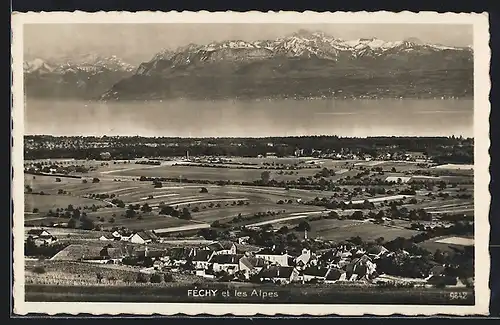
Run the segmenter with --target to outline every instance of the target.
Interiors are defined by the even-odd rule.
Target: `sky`
[[[419,24],[193,24],[167,24],[34,24],[24,25],[24,49],[25,59],[32,59],[36,58],[49,59],[76,56],[92,53],[106,56],[115,55],[132,64],[137,64],[150,60],[155,54],[163,49],[172,49],[192,43],[199,44],[205,44],[215,41],[223,41],[228,39],[250,41],[266,39],[274,39],[288,35],[303,29],[314,31],[318,30],[338,38],[349,40],[374,37],[387,41],[396,41],[415,37],[426,43],[432,43],[453,46],[468,46],[473,44],[473,30],[471,25]]]

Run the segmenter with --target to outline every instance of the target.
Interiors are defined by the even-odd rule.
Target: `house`
[[[195,270],[203,270],[208,269],[210,260],[214,254],[214,252],[209,250],[195,250],[194,254],[193,255],[192,261],[195,267]]]
[[[181,265],[186,264],[189,259],[191,258],[192,254],[192,249],[180,247],[170,249],[167,253],[167,257],[168,256],[173,265],[177,266]]]
[[[36,246],[49,245],[58,240],[57,239],[57,238],[53,236],[47,231],[43,229],[32,229],[28,231],[29,238],[31,238],[34,242]]]
[[[244,256],[241,254],[214,254],[209,262],[213,267],[213,271],[217,273],[218,272],[224,271],[230,274],[233,274],[239,270],[239,260]]]
[[[377,259],[386,254],[390,251],[383,246],[381,245],[375,245],[370,248],[369,248],[367,252],[370,257],[374,259]]]
[[[104,235],[103,235],[100,237],[99,238],[100,241],[113,241],[115,240],[113,236],[110,234],[106,234]]]
[[[423,152],[408,152],[404,155],[406,158],[406,160],[416,161],[423,162],[427,160],[427,155]]]
[[[154,259],[158,259],[166,255],[166,250],[156,249],[151,249],[146,246],[145,248],[141,249],[135,250],[135,256],[140,257],[148,257]]]
[[[329,270],[329,269],[321,267],[313,266],[309,266],[311,267],[308,267],[303,271],[302,278],[304,282],[308,282],[314,280],[325,280],[327,274]]]
[[[250,256],[243,256],[239,261],[239,270],[240,272],[241,270],[247,279],[251,276],[258,273],[265,267],[269,264],[268,263],[267,261],[261,258]]]
[[[195,275],[211,279],[214,279],[215,277],[215,275],[213,269],[209,269],[211,268],[207,269],[199,269],[195,270]]]
[[[103,160],[110,160],[111,158],[111,153],[109,152],[101,152],[100,154],[100,158]]]
[[[345,272],[337,268],[330,268],[327,273],[324,280],[324,283],[331,284],[331,283],[335,283],[340,280],[341,280],[343,273],[345,276]]]
[[[299,274],[297,270],[293,267],[283,266],[270,266],[270,267],[262,269],[257,276],[260,280],[264,282],[271,281],[277,283],[281,283],[285,284],[293,282],[299,280]]]
[[[446,266],[444,265],[438,264],[440,265],[434,265],[436,266],[432,267],[427,278],[428,281],[430,278],[434,277],[445,276]]]
[[[261,258],[268,261],[272,264],[276,264],[282,266],[288,266],[290,265],[290,261],[288,260],[292,257],[285,251],[274,248],[265,248],[259,251],[255,254],[256,257]]]
[[[121,236],[120,240],[123,241],[130,241],[130,240],[134,234],[130,234],[126,235],[121,235]]]
[[[42,238],[49,238],[53,236],[47,231],[43,229],[32,229],[28,231],[28,235],[30,235],[33,239]]]
[[[375,273],[376,269],[376,264],[372,262],[372,259],[366,255],[361,256],[363,257],[356,258],[351,261],[346,267],[346,276],[347,280],[352,281],[363,279],[368,279]]]
[[[50,245],[57,241],[57,238],[53,236],[49,237],[42,237],[34,239],[35,245],[38,246],[46,245]]]
[[[294,262],[295,262],[295,266],[300,270],[302,270],[306,268],[312,260],[313,258],[313,254],[312,256],[311,251],[305,248],[302,251],[301,255],[296,258]]]
[[[104,241],[118,241],[122,240],[122,236],[119,232],[115,231],[111,234],[107,234],[103,235],[99,238],[99,240]]]
[[[165,265],[166,264],[162,261],[158,259],[153,262],[153,268],[158,271],[158,270],[162,270],[162,269]]]
[[[437,276],[433,276],[427,280],[427,284],[431,286],[441,286],[443,287],[448,286],[457,286],[458,282],[458,278],[456,277],[444,275],[435,275]]]
[[[100,252],[100,257],[105,260],[111,261],[114,263],[120,262],[125,256],[126,255],[124,251],[120,248],[115,248],[110,245],[106,245]]]
[[[239,237],[238,240],[238,242],[240,245],[247,244],[249,239],[250,239],[250,236],[242,236],[244,237]]]
[[[140,244],[144,244],[153,242],[159,239],[158,238],[152,231],[142,231],[137,233],[136,233],[130,237],[129,241],[133,243]]]
[[[206,247],[206,249],[212,251],[217,255],[225,254],[228,255],[233,255],[237,253],[237,248],[235,244],[231,242],[214,242]]]

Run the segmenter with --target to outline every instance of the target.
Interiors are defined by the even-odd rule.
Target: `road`
[[[328,211],[312,211],[310,212],[294,213],[294,214],[288,217],[264,221],[252,224],[246,225],[246,227],[255,227],[270,224],[278,223],[291,220],[306,218],[310,216],[311,215],[317,214],[321,214],[326,212]]]
[[[176,232],[186,231],[210,228],[210,224],[200,223],[196,223],[198,224],[184,225],[186,226],[173,227],[157,229],[153,230],[158,234]]]

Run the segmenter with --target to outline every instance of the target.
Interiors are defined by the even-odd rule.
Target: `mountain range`
[[[115,56],[108,57],[104,57],[92,54],[74,58],[62,58],[50,60],[45,60],[38,58],[24,62],[24,74],[25,92],[28,97],[69,98],[82,98],[87,99],[98,98],[106,91],[122,79],[132,75],[137,67],[127,63]]]
[[[202,45],[192,44],[173,50],[164,50],[154,55],[152,59],[139,65],[136,69],[117,58],[95,58],[53,66],[50,62],[40,61],[25,64],[27,95],[51,94],[93,97],[99,97],[103,100],[147,100],[177,98],[208,99],[237,98],[396,98],[471,97],[473,90],[473,52],[471,47],[454,47],[435,44],[427,44],[415,38],[390,42],[374,38],[343,40],[322,33],[302,30],[291,35],[273,40],[252,41],[230,40]],[[52,81],[42,87],[37,82],[43,79]]]

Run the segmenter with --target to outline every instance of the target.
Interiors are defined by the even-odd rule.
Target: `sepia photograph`
[[[13,14],[13,52],[14,284],[16,312],[120,314],[287,314],[481,314],[487,313],[489,264],[488,246],[489,176],[489,75],[488,22],[486,14],[388,13],[104,13],[57,13]]]

